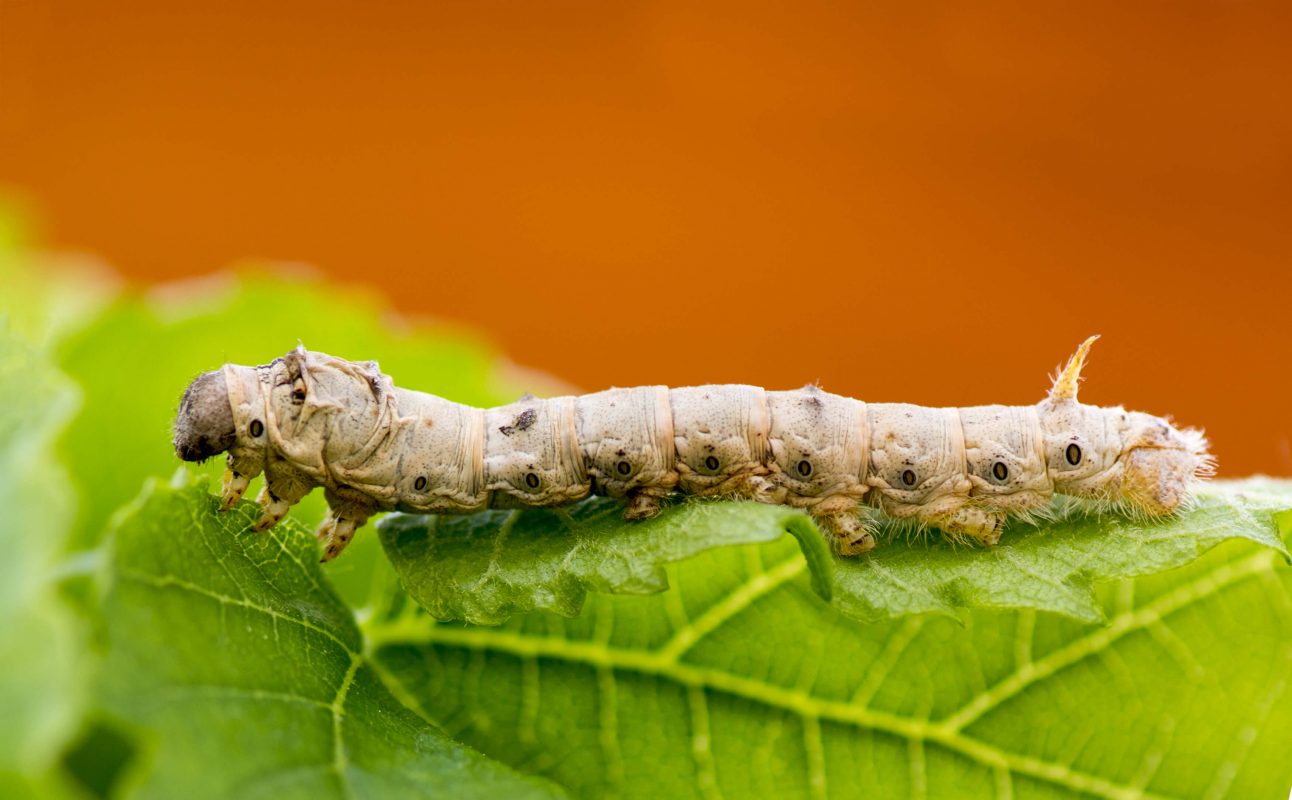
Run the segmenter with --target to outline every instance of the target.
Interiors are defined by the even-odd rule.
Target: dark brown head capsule
[[[182,397],[174,426],[173,444],[176,455],[184,461],[199,462],[230,449],[236,442],[236,430],[223,370],[215,370],[201,375],[189,386]]]

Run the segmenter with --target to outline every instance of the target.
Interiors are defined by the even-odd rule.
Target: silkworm
[[[338,555],[372,514],[385,510],[444,514],[563,505],[594,494],[626,499],[624,516],[631,520],[654,516],[670,493],[748,498],[807,509],[844,555],[862,554],[875,546],[876,521],[885,516],[940,530],[956,539],[993,546],[1007,517],[1041,512],[1055,493],[1098,501],[1147,517],[1169,515],[1188,502],[1196,482],[1210,473],[1212,462],[1203,433],[1145,413],[1079,403],[1076,391],[1093,336],[1062,367],[1045,399],[1034,405],[932,408],[900,403],[867,403],[809,386],[788,392],[743,385],[616,388],[587,395],[540,399],[528,396],[506,406],[480,410],[421,392],[397,388],[373,361],[352,362],[299,347],[265,366],[226,366],[196,378],[182,397],[173,442],[178,457],[195,462],[228,451],[221,508],[231,508],[261,472],[266,478],[256,530],[269,529],[314,488],[322,485],[330,511],[318,530],[326,561]]]

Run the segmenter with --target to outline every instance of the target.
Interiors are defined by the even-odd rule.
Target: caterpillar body
[[[384,510],[441,513],[562,505],[596,494],[626,499],[625,518],[642,519],[658,513],[670,493],[742,497],[808,509],[844,555],[862,554],[875,546],[874,519],[879,514],[939,529],[951,536],[985,545],[996,544],[1005,518],[1042,511],[1055,493],[1117,504],[1127,512],[1152,517],[1170,514],[1189,501],[1195,482],[1210,473],[1212,462],[1203,433],[1145,413],[1078,403],[1076,388],[1093,336],[1080,346],[1037,405],[934,408],[898,403],[867,403],[809,386],[794,391],[770,391],[747,385],[617,388],[576,397],[524,398],[508,406],[482,410],[395,386],[374,361],[351,362],[299,347],[265,366],[228,366],[199,376],[183,395],[173,441],[178,457],[196,462],[227,451],[222,509],[237,503],[255,476],[266,475],[257,530],[269,529],[312,489],[323,486],[330,511],[318,530],[326,561],[337,556],[371,515]]]

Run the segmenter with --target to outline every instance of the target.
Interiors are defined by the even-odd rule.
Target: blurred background
[[[248,258],[308,262],[336,281],[372,283],[407,314],[430,315],[480,330],[515,359],[583,387],[739,381],[786,389],[811,381],[863,399],[961,405],[1039,400],[1049,372],[1088,334],[1101,332],[1082,399],[1167,414],[1209,430],[1224,474],[1292,473],[1292,46],[1292,3],[1270,2],[907,3],[303,3],[0,0],[0,185],[34,209],[46,247],[97,253],[135,282],[202,276]]]

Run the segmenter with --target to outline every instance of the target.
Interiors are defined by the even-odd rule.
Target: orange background
[[[487,332],[515,361],[549,370],[589,390],[615,384],[745,381],[783,389],[817,379],[828,389],[869,399],[945,404],[1036,401],[1052,368],[1088,333],[1101,332],[1083,399],[1165,413],[1210,431],[1225,473],[1292,472],[1292,276],[1292,4],[1277,2],[910,3],[224,2],[217,4],[0,0],[0,180],[36,203],[50,244],[99,252],[128,275],[149,280],[201,274],[248,256],[315,262],[327,275],[382,284],[401,309],[459,320]]]

